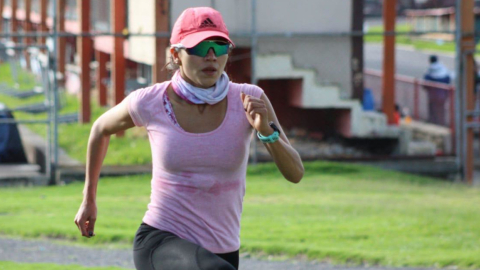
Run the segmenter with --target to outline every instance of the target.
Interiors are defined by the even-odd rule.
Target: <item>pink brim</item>
[[[218,36],[227,39],[235,48],[235,46],[232,40],[224,33],[216,31],[203,31],[194,33],[191,34],[186,36],[181,42],[181,44],[185,46],[187,48],[191,48],[193,47],[202,41],[209,38]]]

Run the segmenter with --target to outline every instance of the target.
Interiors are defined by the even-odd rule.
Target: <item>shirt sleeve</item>
[[[146,88],[139,89],[130,93],[125,99],[126,99],[128,111],[135,125],[139,127],[143,126],[147,126],[149,122],[150,114],[147,108],[149,107],[148,104],[150,100],[151,92],[151,86]]]
[[[264,92],[263,89],[262,89],[256,85],[249,84],[245,84],[246,87],[244,87],[243,92],[248,95],[253,96],[257,98],[260,98]]]

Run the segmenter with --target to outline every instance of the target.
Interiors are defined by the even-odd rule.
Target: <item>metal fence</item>
[[[8,111],[20,111],[32,114],[43,113],[47,113],[47,119],[41,119],[35,118],[22,120],[8,119],[0,119],[0,125],[33,124],[47,125],[47,137],[45,149],[45,169],[44,176],[49,179],[54,169],[57,158],[55,147],[57,139],[56,132],[58,116],[57,114],[58,108],[58,94],[51,85],[54,83],[53,73],[51,68],[49,59],[51,55],[46,46],[42,45],[20,45],[12,42],[0,43],[0,60],[4,62],[8,62],[12,73],[12,77],[14,81],[14,88],[4,84],[0,85],[0,93],[21,99],[36,95],[43,95],[45,100],[39,103],[29,104],[13,108],[8,108]],[[35,86],[31,89],[21,89],[24,82],[20,77],[20,69],[27,64],[28,61],[31,68],[31,74],[35,75]],[[43,53],[39,50],[46,51]],[[28,54],[29,57],[24,57]]]

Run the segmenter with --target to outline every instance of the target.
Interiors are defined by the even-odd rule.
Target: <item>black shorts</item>
[[[134,262],[137,270],[237,270],[239,263],[239,251],[222,254],[215,254],[198,245],[183,239],[169,232],[160,230],[150,226],[148,224],[142,223],[135,236],[134,243]]]

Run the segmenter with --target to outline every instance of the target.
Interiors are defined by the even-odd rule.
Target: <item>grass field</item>
[[[241,234],[242,252],[277,256],[281,258],[304,256],[312,259],[345,264],[376,264],[392,266],[434,266],[439,267],[454,266],[462,268],[480,268],[480,190],[456,184],[362,166],[322,162],[306,163],[306,176],[299,185],[293,185],[282,179],[271,163],[249,168]],[[150,176],[130,176],[115,178],[104,178],[100,181],[98,200],[99,213],[96,229],[97,236],[91,239],[82,239],[72,221],[81,201],[82,182],[64,186],[33,188],[12,188],[0,190],[0,234],[28,237],[47,237],[64,240],[74,244],[130,246],[149,199]]]
[[[150,148],[146,133],[137,128],[127,131],[124,137],[120,138],[113,136],[110,142],[109,151],[104,163],[106,165],[143,164],[151,164],[151,158]],[[92,99],[92,123],[86,124],[73,123],[67,124],[60,124],[58,128],[59,138],[59,146],[65,150],[73,158],[83,163],[85,162],[86,148],[91,127],[94,120],[108,109],[100,107],[96,101]],[[43,95],[31,97],[26,99],[18,99],[14,97],[0,94],[0,102],[5,104],[10,108],[14,108],[19,106],[41,102],[46,99]],[[74,96],[63,93],[60,93],[60,99],[63,106],[59,114],[77,113],[79,109],[79,100]],[[8,64],[0,64],[0,83],[3,82],[11,86],[14,84]],[[28,119],[30,120],[47,119],[47,113],[35,114],[31,114],[20,112],[14,112],[15,119]],[[32,124],[27,127],[46,138],[47,128],[45,124]],[[35,85],[34,80],[30,79],[22,83],[20,87],[28,89]],[[22,75],[21,78],[29,76],[27,75]]]
[[[35,264],[21,263],[17,263],[5,261],[0,261],[0,270],[57,270],[122,270],[126,268],[110,267],[84,267],[76,265],[69,265],[47,264]]]

